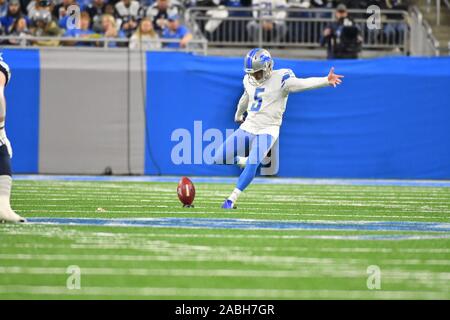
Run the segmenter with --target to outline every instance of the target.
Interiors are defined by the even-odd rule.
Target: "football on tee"
[[[191,207],[195,197],[195,188],[191,180],[190,179],[186,177],[182,177],[178,184],[177,188],[177,192],[179,200],[180,200],[184,207]]]

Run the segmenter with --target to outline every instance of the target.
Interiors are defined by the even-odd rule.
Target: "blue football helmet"
[[[255,48],[248,52],[245,58],[244,63],[244,71],[248,74],[250,83],[256,86],[260,85],[266,80],[270,77],[273,68],[274,62],[270,54],[267,50],[260,48]],[[255,79],[254,74],[255,73],[262,70],[264,74],[260,80]]]

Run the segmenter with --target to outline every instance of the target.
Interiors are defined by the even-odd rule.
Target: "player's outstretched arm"
[[[246,91],[245,90],[239,101],[235,115],[235,122],[240,123],[244,122],[243,121],[243,116],[248,107],[249,97]]]
[[[320,88],[330,86],[336,87],[338,85],[342,83],[341,79],[345,76],[334,74],[334,67],[330,69],[329,75],[325,77],[321,77],[299,78],[291,77],[286,80],[285,86],[289,94],[290,93],[300,92],[302,91]]]

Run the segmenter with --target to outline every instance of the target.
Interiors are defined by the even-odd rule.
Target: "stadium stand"
[[[374,55],[394,54],[405,55],[439,55],[438,42],[433,36],[431,28],[421,16],[421,12],[412,0],[371,0],[363,1],[339,0],[182,0],[0,0],[0,44],[6,46],[84,46],[112,48],[116,47],[147,48],[154,50],[186,50],[214,54],[215,49],[224,54],[231,48],[267,47],[286,52],[293,51],[284,49],[303,49],[312,52],[325,52],[323,46],[327,46],[328,57],[338,58],[339,54],[333,54],[330,48],[344,47],[341,51],[349,51],[343,57],[357,57],[361,49]],[[139,25],[144,17],[152,20],[155,37],[137,37]],[[368,28],[367,22],[374,13],[366,8],[377,5],[382,11],[380,16],[381,26],[375,29]],[[336,18],[339,4],[348,10],[348,21],[352,21],[352,26],[345,25]],[[169,16],[178,16],[180,27],[169,31]],[[426,52],[418,52],[416,43],[429,43]],[[182,37],[186,34],[193,35],[193,40],[186,46]],[[136,45],[136,39],[146,42],[159,43],[155,45],[150,44]]]

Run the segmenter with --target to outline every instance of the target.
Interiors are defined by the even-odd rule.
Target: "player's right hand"
[[[245,120],[243,115],[242,115],[238,117],[235,117],[235,122],[239,124],[242,124]]]

